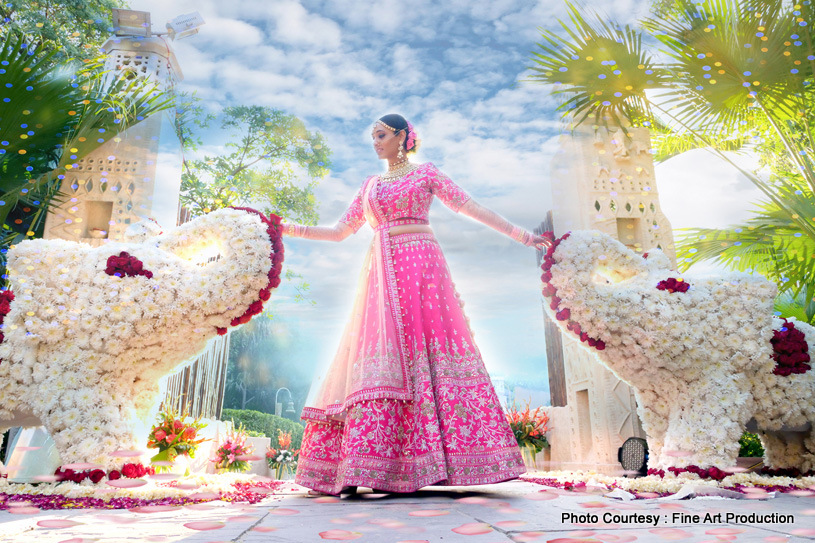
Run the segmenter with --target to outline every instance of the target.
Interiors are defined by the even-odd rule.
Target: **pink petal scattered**
[[[546,490],[528,494],[524,496],[527,499],[535,501],[544,501],[557,499],[559,497],[556,493]]]
[[[222,522],[202,521],[195,521],[193,522],[189,522],[184,524],[184,526],[190,529],[200,531],[204,531],[220,529],[226,525]]]
[[[206,500],[214,500],[220,498],[220,494],[211,492],[201,492],[188,495],[189,499]]]
[[[496,510],[498,511],[498,512],[506,514],[513,514],[520,513],[523,511],[520,509],[509,507],[503,507]]]
[[[715,528],[705,531],[705,535],[733,535],[743,533],[747,530],[732,528],[723,527],[721,528]]]
[[[60,466],[61,469],[64,470],[70,469],[76,471],[80,471],[96,469],[102,469],[101,465],[90,463],[71,463],[73,464],[68,464]]]
[[[320,504],[329,503],[335,503],[340,502],[340,498],[339,498],[332,496],[322,496],[324,497],[315,498],[314,501],[316,503],[322,503]]]
[[[604,534],[596,536],[599,540],[610,543],[629,543],[637,540],[637,537],[632,535],[623,535],[607,534]]]
[[[804,536],[815,536],[815,529],[793,529],[790,533],[791,535]]]
[[[230,517],[225,520],[228,522],[249,522],[256,521],[260,518],[258,516],[248,515],[238,515],[236,516]]]
[[[640,492],[636,494],[639,498],[648,499],[653,498],[657,498],[661,495],[659,493],[651,492]]]
[[[140,519],[119,515],[115,515],[109,514],[107,515],[98,515],[95,517],[101,520],[110,522],[118,524],[131,524],[136,522]]]
[[[169,481],[176,480],[182,475],[174,473],[157,473],[149,476],[150,479],[160,481]]]
[[[590,537],[595,536],[596,532],[594,531],[584,530],[582,531],[578,531],[574,532],[573,531],[571,535],[577,538],[586,538]]]
[[[184,482],[176,484],[176,487],[183,490],[194,490],[200,488],[201,485],[196,483],[190,482]]]
[[[17,506],[13,507],[9,507],[8,513],[13,514],[28,515],[32,514],[36,514],[40,512],[40,508],[29,506]]]
[[[252,531],[254,531],[264,533],[272,532],[277,530],[278,528],[270,526],[259,526],[252,528],[251,532]]]
[[[106,484],[112,487],[117,488],[125,489],[130,488],[134,488],[146,485],[147,481],[143,479],[134,479],[120,478],[122,479],[110,480],[106,481]]]
[[[237,458],[235,459],[242,461],[249,461],[247,462],[255,461],[259,461],[264,459],[265,458],[255,455],[240,455],[235,457]]]
[[[495,523],[495,526],[503,528],[514,528],[522,526],[526,524],[526,522],[518,520],[510,520],[506,521],[502,521]]]
[[[150,514],[151,513],[158,513],[170,511],[175,511],[181,508],[177,506],[167,505],[146,505],[129,509],[129,512]]]
[[[467,523],[455,528],[453,528],[452,531],[463,535],[479,535],[489,533],[493,531],[490,525],[483,523]]]
[[[479,497],[466,497],[464,498],[456,499],[455,501],[460,503],[469,504],[485,504],[490,502],[489,498]]]
[[[810,490],[794,490],[787,493],[789,495],[800,497],[810,497],[814,495],[815,495],[815,492],[814,492]]]
[[[687,451],[676,450],[674,451],[664,451],[662,452],[668,456],[675,457],[687,457],[693,455],[693,452]]]
[[[283,508],[277,509],[272,509],[268,512],[271,514],[284,516],[300,514],[299,510]]]
[[[85,523],[77,522],[65,519],[47,519],[36,522],[38,526],[44,528],[66,528],[70,527],[84,524]]]
[[[544,535],[544,532],[522,532],[514,537],[515,541],[521,543],[525,543],[537,541],[540,537]]]
[[[759,487],[745,487],[741,489],[742,491],[743,492],[748,494],[752,493],[759,494],[765,494],[768,492],[764,489]]]
[[[329,530],[324,532],[320,532],[319,535],[322,539],[333,540],[352,540],[357,539],[363,536],[363,534],[358,532],[352,532],[344,530]]]
[[[195,503],[184,506],[189,509],[196,510],[212,510],[218,508],[217,506],[206,503]]]
[[[349,518],[366,518],[371,516],[371,513],[367,513],[362,512],[358,513],[353,513],[346,516]]]
[[[417,510],[409,513],[409,516],[422,517],[431,517],[447,515],[451,512],[448,510]]]
[[[70,538],[72,539],[63,540],[58,543],[94,543],[99,540],[94,539],[78,538]]]
[[[129,458],[134,457],[145,456],[148,454],[144,451],[132,450],[118,450],[110,453],[109,456],[117,458]]]
[[[59,477],[55,475],[41,475],[33,477],[34,480],[38,482],[47,482],[45,483],[55,482],[60,480],[60,477]]]
[[[594,502],[584,502],[579,504],[581,507],[586,508],[606,508],[610,506],[606,503],[593,501]]]
[[[42,447],[36,446],[16,446],[15,448],[14,446],[14,451],[21,451],[23,452],[32,451],[38,450]]]
[[[789,538],[785,536],[768,536],[763,539],[764,542],[769,543],[787,543],[789,540]]]

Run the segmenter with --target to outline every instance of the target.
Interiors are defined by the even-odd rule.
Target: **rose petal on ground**
[[[503,507],[496,510],[499,511],[497,512],[508,514],[514,514],[522,512],[522,510],[517,508],[507,507]]]
[[[165,505],[146,505],[129,509],[129,512],[150,514],[151,513],[157,513],[178,510],[181,508],[179,506]]]
[[[104,514],[106,515],[98,515],[95,517],[101,520],[115,523],[120,524],[131,524],[139,521],[136,518],[120,515]]]
[[[200,531],[204,531],[220,529],[224,527],[225,523],[221,522],[205,521],[194,521],[183,524],[184,526],[190,529]]]
[[[110,480],[106,481],[106,484],[112,487],[121,489],[134,488],[146,485],[147,481],[143,479],[134,479],[120,478],[122,479]]]
[[[75,538],[70,538],[72,539],[63,540],[58,543],[90,543],[98,541],[97,539]]]
[[[791,530],[790,534],[800,536],[811,536],[815,535],[815,529],[794,529],[792,530]]]
[[[194,490],[200,488],[201,485],[197,483],[189,482],[181,482],[176,485],[177,488],[184,490]]]
[[[814,492],[810,490],[794,490],[786,493],[789,495],[800,497],[809,497],[815,495],[815,492]]]
[[[525,498],[531,500],[536,501],[540,501],[553,500],[559,498],[558,494],[548,491],[543,490],[543,491],[536,492],[524,495]]]
[[[344,530],[329,530],[324,532],[320,532],[319,535],[322,539],[333,540],[352,540],[357,539],[363,536],[363,534],[358,532],[352,532]]]
[[[277,530],[278,528],[270,526],[258,526],[251,529],[251,531],[254,531],[264,533],[272,532]]]
[[[268,512],[271,514],[285,516],[299,514],[300,512],[299,510],[284,508],[280,508],[276,509],[272,509]]]
[[[418,510],[409,512],[409,516],[422,517],[431,517],[447,515],[451,512],[448,510]]]
[[[787,543],[789,540],[789,538],[785,536],[768,536],[763,539],[764,542],[769,543]]]
[[[132,450],[118,450],[110,453],[109,456],[119,458],[129,458],[134,457],[145,456],[148,454],[144,451]]]
[[[487,498],[481,497],[467,497],[463,498],[457,499],[455,501],[460,503],[471,504],[485,504],[490,502],[491,500]]]
[[[503,528],[514,528],[522,526],[526,524],[526,522],[519,520],[509,520],[507,521],[499,521],[494,525]]]
[[[225,520],[228,522],[248,522],[257,521],[260,517],[252,515],[239,515],[230,517]]]
[[[645,499],[656,498],[660,497],[660,494],[655,492],[639,492],[635,495],[639,498]]]
[[[72,464],[68,464],[60,466],[61,469],[64,470],[70,469],[76,471],[80,471],[96,469],[102,469],[101,465],[90,463],[74,463]]]
[[[733,535],[743,533],[747,530],[732,528],[722,527],[720,528],[715,528],[705,531],[705,535]]]
[[[759,487],[743,487],[745,488],[741,488],[741,491],[748,494],[754,493],[757,494],[765,494],[768,492],[764,489]]]
[[[467,523],[452,529],[453,532],[464,535],[477,535],[489,533],[493,531],[492,527],[488,524],[484,523]]]
[[[322,503],[320,504],[329,503],[335,503],[340,502],[340,498],[339,498],[332,496],[322,496],[324,497],[315,498],[314,501],[316,503]]]
[[[577,538],[586,538],[590,537],[595,536],[596,532],[595,531],[583,530],[585,531],[580,531],[572,532],[572,534],[571,535]]]
[[[34,480],[38,482],[47,482],[45,483],[56,482],[62,479],[58,476],[54,475],[41,475],[33,477]]]
[[[10,506],[7,513],[14,514],[25,515],[36,514],[40,512],[39,508],[31,506],[13,506],[15,507]]]
[[[346,516],[349,518],[366,518],[371,516],[371,513],[367,513],[362,512],[358,513],[353,513]]]
[[[69,520],[65,519],[45,519],[37,522],[37,526],[44,528],[65,528],[79,525],[83,525],[84,523]]]
[[[534,542],[544,535],[544,532],[522,532],[515,536],[515,541],[522,543]]]
[[[610,543],[629,543],[637,540],[637,537],[632,535],[601,534],[595,537],[602,541]]]
[[[591,502],[583,502],[579,504],[581,507],[586,508],[606,508],[610,505],[602,502],[593,501]]]

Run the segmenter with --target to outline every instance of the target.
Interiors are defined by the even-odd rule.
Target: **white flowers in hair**
[[[0,428],[40,420],[56,442],[62,463],[89,462],[115,469],[122,462],[108,455],[115,450],[141,450],[146,445],[136,437],[133,421],[145,417],[158,397],[158,380],[201,351],[210,337],[246,320],[259,311],[270,290],[278,285],[283,248],[271,220],[251,210],[224,209],[205,215],[164,234],[150,237],[153,227],[134,229],[139,243],[109,243],[99,248],[61,240],[26,240],[9,251],[8,266],[14,298],[1,321],[4,340],[0,347]]]
[[[649,468],[659,470],[671,468],[726,468],[736,466],[740,438],[749,420],[755,419],[766,453],[766,463],[775,468],[791,468],[805,472],[815,468],[815,439],[809,437],[809,426],[815,419],[815,376],[807,364],[815,341],[815,329],[804,323],[776,318],[772,315],[776,286],[760,276],[731,272],[716,276],[699,276],[672,271],[669,259],[659,250],[650,251],[645,259],[603,233],[579,230],[557,241],[544,258],[544,294],[548,299],[547,309],[566,336],[593,346],[598,360],[635,389],[639,412],[650,449]],[[792,328],[802,332],[795,340],[783,339]],[[808,430],[797,435],[781,433],[782,428]],[[781,367],[788,356],[799,357],[787,367]],[[784,354],[789,345],[801,351],[792,355]]]

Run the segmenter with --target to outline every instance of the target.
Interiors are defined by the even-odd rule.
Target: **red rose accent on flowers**
[[[777,364],[772,373],[777,375],[786,376],[805,373],[811,369],[808,345],[804,333],[795,328],[794,322],[784,319],[784,324],[781,330],[775,330],[771,342],[774,351],[773,358]]]
[[[121,478],[121,472],[117,470],[112,470],[108,475],[108,479],[111,480],[117,480]]]
[[[657,290],[666,290],[671,293],[678,292],[685,292],[689,289],[690,285],[681,279],[669,278],[669,279],[661,281],[657,284]]]
[[[4,337],[2,326],[5,316],[9,313],[11,308],[10,305],[14,298],[14,293],[10,290],[6,290],[4,291],[0,291],[0,343],[3,343]]]
[[[266,226],[266,230],[271,240],[272,250],[270,257],[272,265],[268,273],[269,284],[258,292],[258,299],[251,304],[244,313],[230,322],[231,326],[235,327],[249,322],[253,316],[260,314],[263,310],[263,304],[270,299],[272,289],[277,288],[280,283],[280,276],[284,255],[284,249],[280,227],[282,219],[274,214],[270,214],[268,218],[258,211],[248,207],[231,207],[234,209],[256,214]],[[225,335],[228,330],[224,327],[216,327],[217,335]]]
[[[148,270],[144,270],[142,261],[126,252],[122,251],[118,256],[112,255],[108,258],[105,273],[110,276],[127,277],[144,276],[149,279],[153,277],[153,273]]]

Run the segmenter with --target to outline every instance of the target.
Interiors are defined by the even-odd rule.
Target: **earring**
[[[404,149],[403,142],[400,142],[399,147],[398,155],[397,155],[400,160],[404,159],[404,155],[403,150]]]

